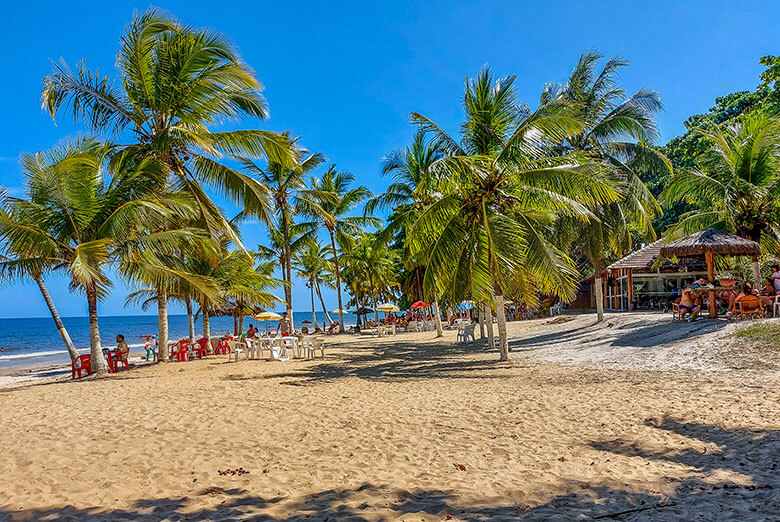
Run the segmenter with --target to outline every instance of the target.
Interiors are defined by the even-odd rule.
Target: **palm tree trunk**
[[[38,286],[47,306],[69,354],[72,362],[80,356],[74,345],[60,317],[41,275],[36,273],[32,277]]]
[[[437,298],[434,298],[432,303],[433,307],[434,317],[436,328],[436,337],[442,337],[443,333],[441,317]]]
[[[289,226],[287,214],[286,200],[281,206],[281,214],[284,249],[285,266],[282,267],[283,273],[283,279],[287,282],[284,286],[286,309],[291,325],[294,325],[292,301],[291,259],[291,249],[289,233]]]
[[[107,372],[107,363],[103,355],[98,322],[97,303],[97,291],[94,285],[87,285],[86,290],[88,305],[88,309],[89,315],[91,366],[93,373],[102,374]]]
[[[336,280],[338,301],[339,323],[339,333],[343,333],[345,330],[344,326],[342,302],[341,283],[339,264],[337,251],[336,249],[335,236],[333,231],[329,231],[330,233],[331,244],[333,252]]]
[[[158,291],[157,301],[158,307],[158,340],[159,344],[158,349],[158,361],[163,362],[168,362],[168,334],[169,336],[168,327],[167,294],[163,291]]]
[[[759,262],[757,257],[752,257],[752,270],[754,282],[754,288],[759,288],[761,285],[760,267]]]
[[[487,334],[489,342],[489,349],[491,350],[495,349],[495,341],[493,333],[492,314],[490,304],[486,301],[483,305],[484,312],[486,325]]]
[[[310,284],[309,284],[311,296],[312,321],[315,331],[318,327],[318,323],[317,321],[315,304],[314,293],[314,281],[310,279]]]
[[[485,317],[483,312],[483,308],[478,305],[477,306],[477,310],[479,322],[480,332],[480,339],[484,339],[485,337]]]
[[[207,347],[207,353],[212,354],[213,350],[211,343],[210,322],[210,318],[208,312],[205,307],[202,307],[201,311],[203,315],[203,336],[208,340]]]
[[[186,301],[186,308],[188,319],[189,337],[191,345],[195,343],[195,321],[192,307],[192,303],[190,298],[186,298],[185,303]]]
[[[234,314],[233,316],[234,322],[234,335],[238,336],[238,316]]]
[[[316,286],[316,292],[321,304],[322,309],[327,321],[329,325],[333,322],[326,308],[319,283],[317,281]]]
[[[238,334],[236,335],[242,335],[243,331],[243,326],[244,316],[243,309],[239,316],[238,321],[239,321],[238,326]]]
[[[495,284],[495,303],[497,314],[497,319],[499,339],[500,361],[509,361],[509,350],[505,316],[503,292],[501,288],[498,284]]]
[[[597,318],[597,322],[601,322],[604,318],[603,299],[603,282],[601,276],[600,261],[594,262],[595,273],[595,277],[594,281],[596,301]]]

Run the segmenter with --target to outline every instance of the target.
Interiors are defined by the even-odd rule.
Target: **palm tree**
[[[601,274],[605,254],[621,255],[631,248],[631,226],[637,227],[648,240],[656,239],[651,220],[662,211],[654,197],[640,177],[641,173],[651,171],[672,173],[672,166],[668,159],[650,145],[658,136],[655,114],[663,108],[657,92],[642,88],[626,99],[625,91],[616,85],[618,71],[630,62],[619,57],[611,57],[597,75],[596,66],[603,55],[587,50],[581,57],[565,85],[547,84],[542,100],[560,97],[571,103],[585,124],[580,131],[566,138],[562,144],[563,149],[585,152],[602,163],[622,197],[619,201],[591,207],[591,212],[599,218],[587,222],[577,219],[561,220],[558,229],[560,235],[571,237],[576,252],[582,252],[594,268],[598,322],[603,319],[603,308]]]
[[[12,243],[28,247],[19,253],[26,257],[45,258],[47,262],[68,270],[72,288],[86,294],[89,313],[91,361],[93,370],[99,373],[107,371],[101,348],[97,309],[98,301],[107,294],[111,282],[105,271],[107,264],[130,258],[137,252],[173,253],[190,234],[179,231],[158,232],[177,213],[186,213],[187,205],[165,191],[166,172],[153,157],[142,159],[90,138],[82,138],[64,144],[50,151],[22,157],[28,199],[13,199],[13,211],[36,225],[7,231]]]
[[[286,309],[291,322],[293,322],[292,289],[292,246],[294,233],[292,229],[294,225],[293,221],[296,205],[300,197],[306,197],[305,180],[305,175],[325,161],[324,156],[318,153],[307,155],[307,151],[300,149],[296,149],[296,155],[303,159],[297,167],[292,168],[276,162],[269,162],[266,168],[262,168],[247,158],[240,161],[247,172],[253,174],[270,189],[270,194],[273,205],[275,220],[269,215],[257,216],[265,221],[271,234],[276,230],[280,233],[281,247],[280,262],[283,274]],[[297,229],[313,230],[313,224],[298,225]]]
[[[0,191],[0,238],[4,255],[0,255],[0,275],[3,279],[11,281],[28,277],[34,281],[38,287],[71,359],[74,362],[79,356],[67,330],[64,325],[43,279],[45,273],[51,272],[56,266],[44,256],[38,255],[29,258],[25,253],[31,251],[31,245],[19,244],[14,244],[14,230],[18,228],[35,228],[36,224],[24,221],[25,216],[14,212],[12,206],[6,211],[7,199],[7,194],[4,189]],[[17,240],[33,239],[26,236],[16,236]]]
[[[382,172],[383,176],[392,175],[393,181],[385,192],[369,200],[365,208],[366,213],[372,213],[376,209],[393,209],[387,226],[378,237],[381,241],[388,241],[391,234],[401,232],[404,238],[408,235],[408,231],[422,211],[435,202],[438,189],[438,180],[432,171],[432,166],[443,157],[443,152],[435,142],[427,141],[424,132],[420,130],[415,135],[411,146],[403,150],[394,150],[384,159]],[[404,260],[406,268],[415,274],[411,281],[419,283],[421,274],[424,268],[424,260],[412,255],[405,244]],[[438,338],[443,335],[437,295],[433,295],[432,299]],[[418,283],[416,299],[424,299],[421,287]]]
[[[328,323],[332,323],[331,319],[323,300],[321,292],[321,286],[328,283],[327,273],[331,270],[327,259],[328,253],[328,248],[324,246],[316,239],[309,239],[301,244],[301,248],[296,251],[293,257],[292,262],[296,269],[296,273],[298,277],[306,281],[306,286],[310,289],[311,297],[311,303],[313,322],[316,329],[318,325],[315,306],[315,292],[320,302],[322,309]]]
[[[665,205],[684,201],[697,207],[693,210],[682,214],[677,224],[670,227],[670,235],[685,235],[710,227],[724,230],[761,243],[763,251],[775,255],[780,253],[780,160],[780,119],[760,113],[745,115],[740,122],[725,128],[699,129],[698,133],[710,147],[710,151],[699,156],[693,169],[677,171],[660,196]],[[754,258],[753,275],[756,282],[760,281],[758,262]]]
[[[395,268],[398,262],[398,255],[383,242],[378,240],[376,234],[369,234],[363,233],[356,239],[344,253],[343,258],[345,280],[352,289],[352,294],[361,305],[367,298],[373,306],[375,317],[375,322],[379,320],[376,308],[380,299],[386,299],[398,285],[395,279]]]
[[[194,198],[210,231],[226,234],[239,245],[239,239],[219,209],[204,191],[203,184],[216,188],[254,213],[268,212],[268,189],[254,179],[218,161],[224,155],[259,156],[290,167],[296,166],[289,136],[260,130],[209,131],[208,126],[249,117],[266,118],[268,113],[260,82],[222,35],[182,25],[153,8],[142,14],[136,14],[125,30],[116,62],[119,79],[118,85],[109,76],[88,70],[83,62],[77,70],[72,70],[63,62],[54,65],[54,71],[43,79],[42,105],[53,117],[69,107],[76,121],[83,121],[96,132],[131,136],[135,143],[126,148],[141,157],[152,156],[164,164],[168,171]]]
[[[354,176],[345,172],[337,172],[334,164],[327,169],[321,178],[312,177],[310,183],[310,190],[307,198],[302,198],[299,202],[299,210],[303,213],[312,217],[328,231],[333,257],[334,271],[338,299],[339,317],[339,333],[344,331],[341,284],[341,278],[337,245],[347,245],[351,241],[351,237],[361,232],[363,227],[367,225],[378,225],[380,220],[365,216],[348,216],[362,201],[371,196],[369,189],[363,185],[353,188],[349,187],[354,181]]]
[[[529,283],[543,291],[573,299],[577,273],[570,259],[549,240],[547,232],[556,216],[593,217],[584,205],[615,201],[618,196],[582,154],[572,153],[561,156],[550,146],[581,130],[582,124],[561,97],[547,99],[536,111],[530,111],[516,103],[513,77],[502,78],[494,83],[492,73],[485,67],[474,81],[467,80],[464,101],[466,119],[461,126],[462,139],[458,142],[429,119],[412,112],[412,121],[431,134],[448,156],[434,163],[433,168],[440,180],[441,197],[424,211],[411,229],[409,240],[412,252],[427,257],[424,285],[427,292],[445,296],[452,302],[471,297],[480,302],[496,301],[501,360],[509,359],[503,295],[506,290],[529,301],[536,299]]]

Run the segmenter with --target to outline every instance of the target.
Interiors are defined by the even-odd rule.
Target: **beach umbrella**
[[[426,303],[422,301],[417,301],[411,305],[410,309],[417,309],[430,307],[430,304]]]
[[[262,321],[269,320],[278,320],[282,318],[282,316],[276,313],[268,311],[264,311],[253,316],[254,319]]]
[[[302,324],[312,324],[312,322],[308,320],[304,320],[303,322],[302,320]]]
[[[337,309],[335,309],[330,312],[333,314],[340,314],[338,313],[345,314],[349,314],[349,312],[345,310]]]
[[[401,310],[395,305],[391,303],[383,303],[375,308],[379,311],[390,312],[396,312]]]
[[[364,315],[368,314],[373,313],[373,309],[366,307],[362,307],[360,308],[354,312],[356,316],[357,315]]]
[[[264,311],[259,313],[252,316],[255,319],[259,321],[265,321],[278,320],[282,318],[282,316],[273,312],[268,311]],[[268,324],[266,327],[266,334],[268,331]]]

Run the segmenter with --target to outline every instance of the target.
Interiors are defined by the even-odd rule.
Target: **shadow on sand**
[[[681,422],[669,418],[657,423],[649,421],[648,426],[718,445],[720,449],[706,453],[670,450],[666,452],[647,451],[626,440],[592,442],[591,446],[600,451],[640,458],[647,461],[661,460],[690,466],[698,476],[678,483],[673,494],[665,497],[645,490],[644,484],[626,484],[626,489],[573,482],[561,483],[560,490],[574,492],[558,496],[541,505],[527,506],[509,497],[500,499],[488,498],[477,504],[462,504],[453,492],[433,490],[403,490],[367,483],[357,488],[325,490],[299,498],[258,495],[244,489],[225,489],[207,486],[190,497],[136,500],[130,509],[91,508],[81,509],[72,506],[35,510],[0,508],[0,520],[204,520],[350,520],[355,521],[384,520],[427,515],[435,518],[471,521],[494,520],[571,520],[578,519],[643,520],[776,520],[780,509],[780,478],[776,472],[780,432],[773,430],[730,430],[717,426]],[[745,479],[739,482],[703,480],[709,471],[735,471]],[[214,497],[207,503],[213,506],[203,509],[189,508],[190,501],[202,496]]]

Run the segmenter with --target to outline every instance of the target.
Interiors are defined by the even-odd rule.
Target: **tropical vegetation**
[[[716,227],[759,241],[769,255],[780,254],[780,58],[767,55],[757,90],[721,96],[710,111],[686,120],[686,133],[659,147],[656,115],[663,109],[659,93],[643,88],[629,95],[617,81],[628,60],[583,52],[565,82],[545,84],[537,101],[528,105],[519,99],[514,75],[498,76],[487,66],[464,82],[461,126],[450,132],[421,112],[410,113],[410,144],[387,152],[378,173],[391,179],[386,189],[375,196],[351,174],[325,163],[325,155],[309,152],[291,132],[267,132],[249,123],[269,117],[260,81],[223,34],[184,25],[155,8],[133,16],[121,38],[114,76],[59,61],[43,81],[42,106],[55,119],[67,114],[88,133],[65,140],[51,149],[21,156],[24,193],[15,197],[0,192],[0,279],[35,281],[72,360],[79,356],[44,281],[54,273],[67,276],[71,291],[85,297],[89,318],[92,369],[104,372],[98,308],[118,280],[132,288],[126,304],[157,309],[161,362],[167,359],[169,302],[185,308],[191,341],[198,337],[196,318],[202,318],[201,336],[210,339],[213,316],[232,316],[234,334],[242,334],[244,317],[282,303],[292,320],[296,281],[307,288],[314,328],[319,330],[318,306],[328,325],[336,327],[326,304],[327,292],[335,292],[339,332],[345,331],[344,316],[349,307],[379,320],[377,305],[391,301],[406,310],[415,300],[429,303],[440,336],[442,312],[474,306],[487,325],[488,345],[507,361],[510,349],[505,313],[508,301],[538,309],[546,299],[573,301],[582,279],[595,274],[597,292],[603,268],[642,241]],[[268,241],[248,250],[241,231],[260,225]],[[222,208],[226,202],[238,209],[231,215]],[[493,315],[497,322],[498,344],[492,333]]]

